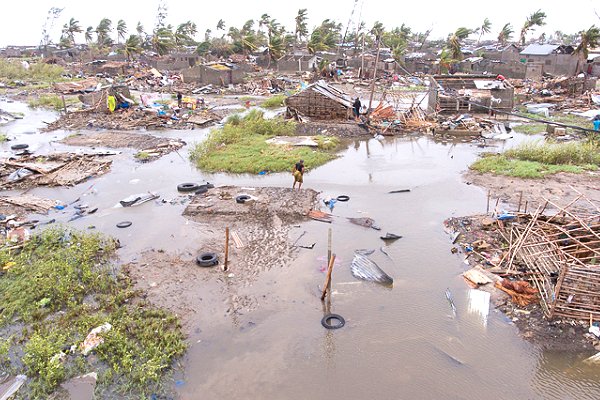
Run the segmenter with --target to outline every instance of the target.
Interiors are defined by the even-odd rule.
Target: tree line
[[[84,30],[77,19],[73,18],[63,25],[58,45],[64,48],[72,47],[76,44],[75,35],[83,33],[85,42],[91,47],[102,51],[111,48],[115,45],[131,59],[145,50],[151,50],[162,56],[176,50],[193,47],[201,55],[211,54],[218,57],[225,57],[235,54],[248,54],[262,48],[270,61],[281,58],[292,49],[305,48],[312,54],[321,51],[338,51],[340,46],[357,51],[363,48],[371,49],[377,46],[389,47],[395,60],[401,60],[411,43],[421,50],[426,44],[432,31],[416,32],[405,24],[387,30],[379,20],[369,29],[363,21],[351,31],[346,30],[342,36],[342,24],[330,19],[325,19],[311,31],[307,28],[308,12],[306,8],[299,9],[294,20],[294,31],[288,31],[279,21],[265,13],[260,18],[247,20],[241,27],[227,26],[224,20],[220,19],[215,26],[215,31],[209,28],[204,31],[203,40],[197,41],[198,27],[192,20],[176,25],[166,24],[167,8],[162,2],[157,9],[156,23],[149,33],[139,21],[136,26],[134,32],[130,31],[125,21],[121,19],[114,24],[109,18],[102,18],[97,26],[89,26]],[[433,47],[443,47],[439,62],[443,65],[448,65],[462,60],[464,43],[467,38],[477,34],[477,44],[483,36],[492,33],[492,22],[486,17],[480,26],[473,28],[461,27],[449,35],[445,41],[432,41],[427,43]],[[535,40],[543,42],[577,43],[576,52],[586,58],[590,49],[600,45],[600,29],[593,25],[575,35],[566,35],[558,30],[548,38],[543,34]],[[509,22],[501,26],[497,36],[498,43],[503,46],[512,43],[526,44],[527,36],[537,28],[545,25],[546,13],[540,9],[526,17],[517,37],[513,42],[514,28]],[[48,17],[57,18],[61,10],[52,7]],[[47,40],[47,28],[44,32]]]

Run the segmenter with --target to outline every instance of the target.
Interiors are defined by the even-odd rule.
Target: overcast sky
[[[214,37],[218,20],[223,19],[227,26],[240,27],[248,19],[258,19],[265,12],[292,31],[294,26],[294,18],[299,8],[308,8],[308,25],[310,30],[326,18],[333,19],[346,27],[355,4],[354,22],[362,18],[370,28],[377,19],[388,29],[405,23],[415,31],[433,30],[431,38],[440,38],[462,26],[473,28],[479,26],[486,16],[493,23],[491,38],[495,38],[503,25],[508,22],[512,23],[516,37],[527,15],[540,8],[547,13],[547,25],[530,35],[537,37],[545,30],[548,35],[557,30],[567,33],[573,33],[589,28],[593,23],[600,27],[600,0],[578,0],[571,2],[555,0],[507,0],[494,2],[483,0],[442,1],[338,0],[330,1],[316,0],[284,1],[250,0],[205,1],[201,0],[167,0],[168,12],[167,22],[176,25],[190,19],[198,25],[198,39],[202,38],[206,28],[211,29]],[[78,0],[3,0],[0,28],[0,46],[13,45],[36,45],[40,43],[41,33],[49,8],[55,6],[65,8],[55,24],[52,37],[57,43],[61,26],[72,17],[77,18],[84,30],[88,26],[96,26],[103,17],[113,20],[113,26],[119,18],[125,20],[131,32],[135,32],[135,26],[139,20],[149,32],[156,21],[156,11],[159,0],[100,1]],[[83,34],[75,39],[83,43]]]

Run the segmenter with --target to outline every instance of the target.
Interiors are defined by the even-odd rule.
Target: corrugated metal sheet
[[[559,45],[543,44],[530,44],[519,54],[524,55],[548,55],[560,47]]]
[[[331,86],[324,81],[322,80],[308,86],[305,90],[311,90],[316,92],[322,95],[347,107],[351,108],[353,104],[351,97]]]

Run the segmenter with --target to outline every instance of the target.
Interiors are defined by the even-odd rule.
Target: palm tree
[[[453,59],[457,62],[462,60],[462,40],[466,39],[469,35],[473,33],[473,30],[463,27],[461,27],[456,30],[456,32],[449,37],[447,47]]]
[[[112,21],[104,17],[100,22],[96,28],[97,39],[98,47],[102,47],[106,45],[110,45],[111,42],[110,37],[110,33],[112,30]]]
[[[261,27],[268,27],[271,21],[271,17],[267,14],[266,13],[262,15],[258,21],[259,31]]]
[[[209,42],[211,38],[212,30],[208,28],[207,28],[205,32],[204,39],[205,42]]]
[[[141,53],[142,49],[141,44],[142,46],[142,41],[139,35],[130,35],[128,39],[124,42],[124,51],[127,56],[128,60],[134,59],[134,55]]]
[[[589,54],[589,50],[600,46],[600,29],[593,24],[588,30],[580,32],[580,42],[574,51],[573,55],[576,55],[578,58],[578,62],[576,72],[578,75],[581,71],[582,65],[585,64]]]
[[[217,30],[225,30],[225,21],[222,19],[220,19],[217,24],[216,27]]]
[[[142,37],[144,35],[145,31],[143,26],[141,22],[138,22],[136,26],[136,31],[138,35],[138,36]]]
[[[80,25],[78,20],[71,18],[68,23],[67,28],[67,33],[73,45],[75,44],[75,39],[74,37],[75,33],[81,33],[82,29]]]
[[[120,39],[125,39],[125,36],[128,30],[125,21],[121,19],[117,23],[116,32],[117,30],[117,42],[118,44]]]
[[[510,23],[506,23],[503,27],[499,33],[498,37],[498,41],[503,45],[501,46],[505,46],[507,42],[511,40],[512,35],[514,32]]]
[[[299,9],[296,17],[295,18],[295,41],[297,42],[301,41],[302,38],[306,38],[308,36],[307,19],[307,9],[306,8],[302,9]]]
[[[528,16],[521,30],[520,35],[520,41],[522,45],[524,45],[526,36],[529,31],[533,29],[537,26],[541,26],[545,25],[545,20],[546,16],[545,12],[541,11],[542,10],[538,10],[529,16]]]
[[[174,36],[171,25],[164,27],[158,27],[152,37],[152,46],[157,53],[162,56],[168,53],[176,46]]]
[[[94,28],[92,26],[88,26],[84,34],[84,37],[87,44],[89,44],[93,39]]]
[[[177,28],[175,32],[175,42],[177,46],[188,46],[197,45],[193,37],[197,34],[197,27],[195,23],[191,21],[187,21],[187,22],[180,24]]]
[[[491,28],[492,24],[490,20],[487,18],[485,18],[481,26],[476,29],[479,33],[479,37],[477,43],[479,44],[483,35],[491,32]]]
[[[271,63],[273,59],[278,59],[282,57],[285,53],[286,45],[285,37],[280,34],[275,34],[269,38],[269,41],[267,46],[267,50],[269,58],[267,68],[269,68]]]

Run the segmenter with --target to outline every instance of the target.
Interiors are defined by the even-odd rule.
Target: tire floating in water
[[[345,202],[349,201],[350,197],[346,195],[341,195],[337,197],[337,201],[344,202]]]
[[[120,228],[126,228],[132,225],[132,222],[130,221],[124,221],[116,224],[117,227]]]
[[[195,191],[199,189],[199,185],[198,185],[194,183],[182,183],[177,186],[177,190],[180,192],[191,192]]]
[[[332,330],[333,329],[337,329],[341,328],[345,325],[345,321],[343,317],[337,314],[327,314],[322,318],[321,323],[324,328]],[[335,324],[330,323],[331,319],[337,321],[337,323]]]
[[[210,267],[214,266],[218,264],[218,258],[216,253],[208,252],[201,254],[197,256],[196,261],[199,266],[204,267]]]
[[[13,150],[23,150],[28,148],[30,146],[27,144],[14,144],[16,145],[12,145],[11,148]]]

